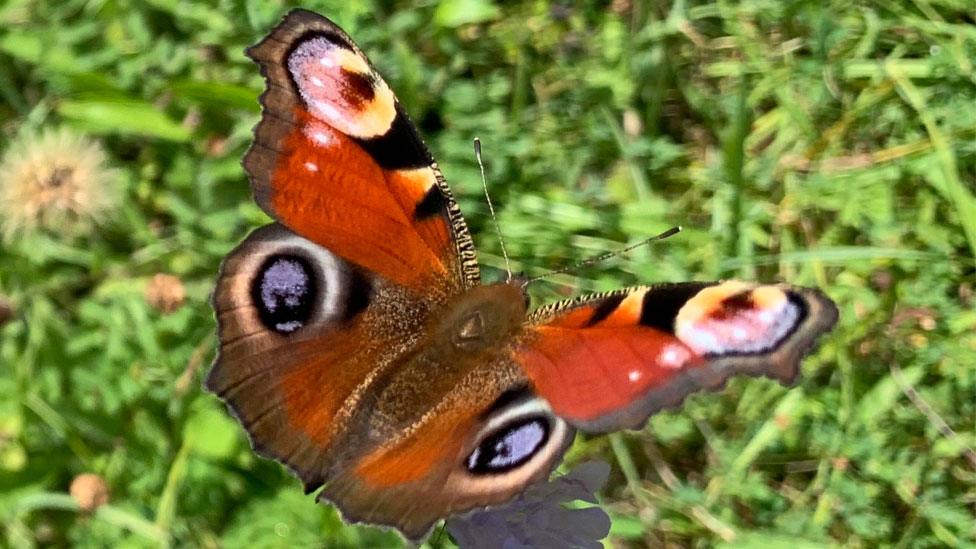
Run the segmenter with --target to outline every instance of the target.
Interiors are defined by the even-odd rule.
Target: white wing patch
[[[287,68],[299,94],[315,117],[331,125],[344,134],[363,139],[375,138],[387,133],[397,116],[394,95],[387,85],[369,66],[365,59],[357,53],[331,41],[325,36],[315,36],[299,44],[288,56]]]
[[[675,333],[679,339],[698,354],[763,353],[775,348],[795,327],[801,316],[799,308],[791,301],[783,290],[774,286],[758,286],[738,281],[729,281],[702,290],[685,304],[678,313],[675,324]]]

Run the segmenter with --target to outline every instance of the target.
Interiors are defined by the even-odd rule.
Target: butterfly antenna
[[[501,250],[505,263],[507,275],[507,281],[511,281],[513,277],[509,258],[505,247],[500,228],[487,187],[485,172],[482,160],[481,149],[481,143],[479,137],[474,137],[474,150],[480,170],[482,183],[484,192],[498,239],[500,244]]]
[[[635,249],[649,244],[653,242],[666,239],[678,233],[683,229],[679,226],[675,226],[659,234],[643,240],[622,249],[608,252],[586,259],[580,261],[562,268],[550,271],[529,279],[523,283],[523,287],[527,286],[529,283],[574,270],[581,267],[602,262],[606,260],[626,253]]]

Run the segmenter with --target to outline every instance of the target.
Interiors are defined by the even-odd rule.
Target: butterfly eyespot
[[[509,423],[485,437],[468,457],[466,463],[468,471],[474,474],[493,474],[509,471],[529,461],[546,443],[550,434],[550,425],[545,417],[535,416]]]
[[[252,299],[262,323],[268,328],[281,334],[289,334],[301,329],[312,316],[317,293],[316,277],[308,260],[296,255],[275,254],[267,258],[258,270],[252,286]]]

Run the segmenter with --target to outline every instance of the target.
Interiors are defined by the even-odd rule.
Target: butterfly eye
[[[316,280],[311,267],[307,260],[297,255],[286,255],[276,254],[268,257],[257,272],[252,289],[252,298],[262,323],[270,329],[282,334],[290,334],[303,327],[312,315],[317,292]]]
[[[488,474],[505,472],[515,468],[530,460],[548,440],[550,429],[548,421],[545,417],[533,416],[507,424],[487,436],[474,450],[467,459],[467,467],[470,472],[476,474]]]

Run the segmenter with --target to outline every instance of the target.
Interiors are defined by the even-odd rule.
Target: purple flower
[[[600,507],[568,508],[562,504],[578,500],[597,504],[595,493],[607,482],[610,466],[604,462],[588,462],[579,465],[567,474],[530,487],[508,504],[475,511],[448,519],[447,530],[462,549],[585,548],[602,549],[601,540],[608,535],[611,522],[609,517]]]

